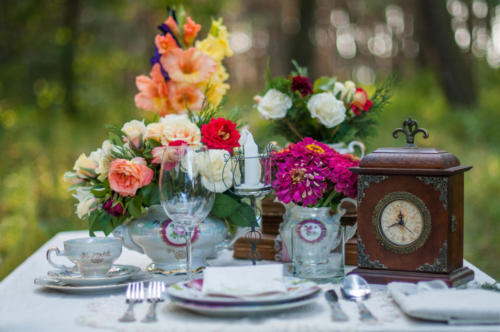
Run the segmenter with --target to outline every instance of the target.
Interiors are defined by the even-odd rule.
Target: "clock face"
[[[405,200],[396,200],[387,204],[383,209],[379,219],[381,232],[390,241],[396,245],[407,245],[417,240],[423,230],[424,222],[422,214],[416,205],[409,201]]]
[[[381,199],[375,208],[372,221],[378,241],[386,248],[394,252],[403,254],[413,252],[422,246],[426,241],[431,229],[431,220],[429,211],[421,199],[414,195],[408,192],[394,192],[387,195]]]

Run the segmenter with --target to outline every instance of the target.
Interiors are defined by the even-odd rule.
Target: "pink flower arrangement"
[[[356,157],[349,155],[342,155],[326,145],[316,141],[308,136],[296,144],[291,144],[283,150],[276,153],[274,159],[277,169],[277,175],[273,185],[278,199],[285,204],[292,202],[303,206],[313,207],[330,206],[338,204],[343,197],[355,197],[357,193],[357,175],[351,172],[348,168],[357,166],[360,162]]]

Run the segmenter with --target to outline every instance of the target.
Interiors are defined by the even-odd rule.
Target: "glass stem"
[[[186,265],[187,277],[188,281],[192,281],[192,241],[191,243],[192,236],[194,229],[190,227],[185,227],[185,231],[186,249]]]

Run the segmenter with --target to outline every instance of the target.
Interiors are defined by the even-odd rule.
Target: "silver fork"
[[[129,304],[127,309],[123,316],[118,320],[121,322],[131,322],[135,321],[135,319],[133,311],[133,307],[135,303],[139,303],[143,301],[144,297],[144,282],[135,282],[133,283],[129,283],[127,288],[126,295],[126,303]]]
[[[153,322],[157,321],[156,314],[156,307],[157,303],[163,301],[162,294],[165,290],[165,286],[164,282],[160,281],[150,281],[148,288],[148,296],[147,300],[151,303],[145,318],[141,321],[146,323]]]

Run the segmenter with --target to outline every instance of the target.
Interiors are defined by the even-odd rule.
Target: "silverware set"
[[[345,277],[341,286],[341,292],[344,298],[345,299],[356,302],[360,313],[360,320],[366,322],[376,322],[377,319],[362,302],[370,296],[371,292],[368,284],[365,279],[364,279],[358,275],[354,274]],[[329,290],[325,292],[325,297],[331,309],[332,316],[332,320],[337,321],[347,321],[348,317],[340,306],[339,299],[335,290]]]
[[[147,290],[147,299],[145,296],[144,282],[137,282],[129,283],[126,292],[126,302],[128,305],[127,309],[123,316],[118,320],[121,322],[132,322],[136,321],[133,309],[135,304],[143,302],[145,299],[150,305],[148,311],[142,322],[148,323],[157,321],[156,314],[156,304],[163,301],[162,295],[165,290],[165,283],[161,281],[150,281]]]

